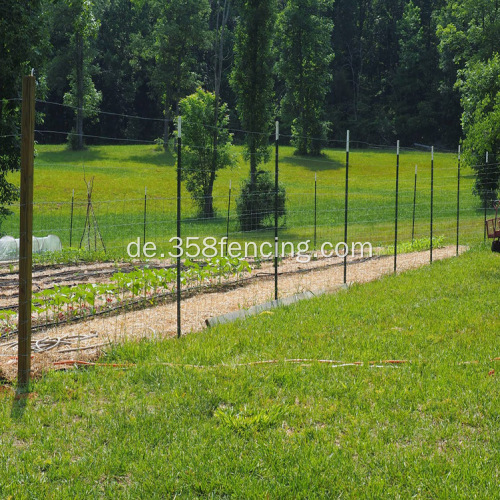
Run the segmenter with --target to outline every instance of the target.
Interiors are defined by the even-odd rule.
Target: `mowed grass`
[[[117,348],[101,361],[136,364],[126,369],[101,367],[47,374],[34,385],[32,398],[16,403],[5,392],[1,400],[0,496],[18,498],[171,498],[497,498],[500,475],[500,364],[491,359],[500,356],[500,256],[487,251],[472,251],[457,258],[324,297],[176,340],[132,343]],[[287,364],[284,358],[331,359],[346,362],[364,361],[364,366],[334,367],[313,362]],[[407,364],[372,368],[367,362],[391,359],[411,361]],[[275,359],[277,364],[237,366],[244,363]],[[212,367],[165,366],[164,362]]]
[[[87,205],[84,171],[87,180],[94,179],[93,200],[98,224],[107,247],[123,254],[128,243],[144,235],[145,188],[147,188],[146,223],[146,238],[164,249],[175,232],[176,210],[176,159],[174,154],[156,150],[150,145],[93,146],[82,152],[72,152],[64,145],[38,145],[37,151],[34,195],[35,199],[34,222],[36,235],[57,234],[67,247],[70,239],[72,190],[76,190],[73,212],[72,246],[78,246],[83,234]],[[281,223],[280,238],[290,241],[314,240],[315,226],[318,241],[343,241],[345,168],[345,151],[338,149],[327,149],[321,158],[294,156],[292,147],[280,147],[280,178],[287,190],[287,216]],[[388,245],[394,238],[396,154],[394,150],[351,150],[349,178],[349,240]],[[243,179],[247,178],[249,166],[243,157],[243,147],[234,147],[238,162],[236,168],[218,172],[214,193],[217,218],[207,221],[199,217],[189,194],[183,189],[183,236],[213,236],[219,238],[226,235],[230,181],[232,184],[229,229],[230,240],[273,240],[273,231],[259,231],[254,234],[243,234],[239,230],[236,212],[236,202]],[[430,152],[403,151],[401,155],[399,194],[399,235],[401,240],[411,240],[412,230],[415,165],[419,165],[415,217],[415,238],[428,237],[430,228]],[[434,235],[445,237],[446,244],[455,242],[457,195],[457,158],[454,154],[438,153],[435,157],[434,201]],[[483,213],[478,201],[472,194],[473,175],[470,169],[463,168],[461,188],[461,235],[463,243],[475,241],[483,236]],[[16,235],[18,231],[17,212],[4,223],[3,233]],[[314,194],[315,175],[317,179],[316,216]],[[273,171],[274,165],[272,160],[263,168]],[[19,173],[9,177],[15,183],[19,183]]]

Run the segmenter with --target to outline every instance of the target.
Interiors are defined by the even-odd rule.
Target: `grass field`
[[[32,398],[16,402],[4,391],[0,392],[0,497],[5,498],[168,498],[465,498],[497,498],[500,478],[500,446],[499,363],[491,359],[500,356],[500,256],[487,251],[470,251],[461,257],[328,296],[176,340],[134,343],[118,347],[101,361],[136,364],[126,369],[100,367],[67,373],[53,372],[34,384]],[[336,367],[312,362],[285,364],[284,358],[329,359],[347,362],[364,361],[364,366]],[[390,359],[409,360],[408,364],[371,368],[368,362]],[[275,359],[277,364],[237,366],[249,362]],[[204,365],[212,369],[161,365],[167,363]]]
[[[51,233],[60,236],[64,246],[69,246],[72,189],[75,193],[72,246],[78,246],[83,230],[87,205],[84,169],[87,179],[94,178],[93,200],[98,222],[106,245],[118,254],[123,254],[127,243],[144,234],[144,189],[148,191],[146,237],[162,248],[175,233],[175,159],[172,154],[156,150],[151,146],[93,146],[82,152],[70,152],[65,145],[39,145],[37,149],[35,181],[35,233],[41,236]],[[344,215],[345,151],[328,149],[322,158],[294,157],[292,147],[281,147],[280,152],[280,177],[287,190],[287,216],[280,234],[282,238],[292,241],[314,238],[314,178],[317,174],[317,241],[343,241]],[[395,151],[371,150],[352,150],[350,160],[350,189],[349,240],[354,241],[369,241],[376,245],[392,243],[394,235],[395,176],[396,160]],[[235,208],[241,180],[248,176],[248,164],[243,160],[241,147],[234,147],[239,160],[235,169],[220,172],[215,185],[215,201],[218,217],[210,221],[199,219],[188,192],[183,198],[183,236],[222,236],[226,234],[229,182],[233,185],[230,217],[230,240],[253,239],[259,241],[272,239],[272,231],[261,231],[253,235],[239,233]],[[428,237],[430,213],[430,153],[404,151],[401,155],[399,208],[399,230],[401,240],[411,240],[412,228],[414,172],[418,164],[418,175],[415,238]],[[435,235],[444,236],[446,244],[455,242],[457,190],[457,160],[454,154],[437,153],[435,159],[434,204]],[[463,169],[461,191],[462,238],[464,243],[475,241],[482,237],[483,213],[476,198],[472,194],[473,175],[469,169]],[[17,213],[4,222],[3,233],[16,235],[19,230]],[[18,184],[19,174],[9,177]],[[273,170],[272,162],[265,167]]]

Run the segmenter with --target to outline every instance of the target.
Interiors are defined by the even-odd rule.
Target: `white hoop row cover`
[[[62,245],[59,237],[54,235],[48,235],[50,236],[39,238],[33,236],[33,254],[41,254],[41,253],[58,251],[62,250]],[[16,239],[10,236],[5,236],[0,239],[0,261],[7,261],[19,259],[19,239]]]

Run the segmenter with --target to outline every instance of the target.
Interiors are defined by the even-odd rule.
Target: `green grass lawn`
[[[72,152],[64,145],[38,145],[37,150],[34,197],[35,201],[34,222],[36,235],[57,234],[68,247],[70,236],[71,200],[73,188],[75,192],[72,245],[78,247],[83,231],[87,206],[84,167],[87,180],[94,178],[93,200],[98,222],[107,247],[119,254],[124,254],[127,243],[144,234],[144,190],[148,191],[146,230],[146,238],[165,249],[169,239],[175,235],[176,204],[175,159],[173,154],[155,150],[151,145],[93,146],[82,152]],[[292,147],[281,147],[280,152],[280,177],[287,190],[287,216],[280,234],[282,238],[292,241],[314,238],[314,176],[318,178],[317,199],[317,241],[343,241],[344,209],[345,151],[328,149],[322,159],[294,156]],[[396,158],[394,151],[374,150],[352,150],[350,158],[350,187],[349,240],[354,241],[370,241],[375,245],[392,243],[394,236],[395,183]],[[220,172],[216,181],[214,195],[218,218],[210,221],[200,219],[188,193],[184,191],[183,206],[183,236],[209,236],[221,237],[226,234],[229,182],[233,185],[230,215],[230,239],[235,240],[269,240],[274,236],[272,231],[242,234],[238,227],[235,202],[242,180],[248,176],[248,163],[244,161],[242,147],[234,147],[239,161],[235,168]],[[403,151],[401,155],[399,211],[399,239],[410,240],[412,232],[414,170],[417,164],[419,169],[415,220],[415,238],[429,237],[430,201],[430,153]],[[444,236],[447,244],[455,242],[457,189],[457,155],[440,153],[435,158],[434,232],[438,236]],[[472,194],[473,175],[470,169],[462,170],[461,198],[462,242],[467,243],[482,238],[483,214],[478,201]],[[5,222],[2,229],[5,234],[18,234],[18,216],[17,212]],[[11,181],[19,183],[19,174],[9,176]],[[264,167],[270,170],[274,169],[272,161]]]
[[[5,498],[171,498],[497,498],[500,479],[500,364],[490,359],[500,356],[500,255],[473,250],[457,258],[341,292],[177,340],[134,343],[118,347],[101,361],[137,364],[129,369],[95,368],[66,373],[49,373],[33,385],[33,398],[15,403],[8,396],[1,397],[0,497]],[[364,366],[333,367],[316,363],[286,364],[284,358],[338,359],[345,362],[364,361]],[[372,368],[366,362],[401,358],[412,362],[394,367]],[[211,366],[225,364],[214,368],[168,367],[165,362]],[[242,363],[274,359],[282,361],[271,365],[235,366]]]

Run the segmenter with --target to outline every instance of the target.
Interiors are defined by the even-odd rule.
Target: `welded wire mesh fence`
[[[127,256],[127,244],[140,238],[155,242],[165,250],[170,249],[169,240],[175,235],[176,217],[176,196],[143,195],[145,186],[137,186],[136,192],[130,197],[108,200],[99,193],[100,185],[96,181],[91,201],[81,188],[73,195],[70,189],[66,200],[34,201],[34,235],[38,237],[54,234],[60,238],[64,248],[70,247],[92,251],[106,251],[112,256]],[[340,168],[334,160],[312,160],[322,164],[315,181],[315,171],[294,173],[294,164],[284,155],[280,169],[280,182],[286,190],[285,213],[279,216],[280,237],[295,241],[310,240],[311,249],[316,235],[317,246],[326,241],[343,241],[345,195],[343,178],[329,174]],[[395,197],[395,166],[388,161],[382,172],[380,166],[372,167],[356,160],[356,153],[351,153],[349,180],[349,238],[356,241],[367,240],[376,246],[391,245],[394,239]],[[247,231],[242,231],[238,210],[239,185],[245,174],[238,172],[239,176],[232,179],[230,200],[229,185],[219,183],[217,193],[212,196],[215,216],[201,215],[197,209],[200,203],[184,190],[182,196],[183,211],[182,226],[185,237],[228,237],[229,241],[244,241],[250,238],[256,241],[267,241],[274,236],[274,206],[262,206],[250,214],[261,221],[260,227]],[[407,159],[403,153],[400,168],[398,217],[401,242],[429,237],[431,187],[430,182],[430,165],[419,164],[416,189],[412,154]],[[437,235],[443,237],[446,243],[454,243],[457,218],[457,166],[448,164],[442,167],[436,159],[434,183],[434,219]],[[484,226],[484,206],[478,197],[472,194],[474,175],[471,169],[462,167],[460,191],[460,239],[466,244],[482,238]],[[3,222],[2,233],[14,236],[19,233],[19,205],[14,204],[9,208],[15,213]],[[175,169],[171,164],[170,180],[165,181],[175,183]],[[494,213],[490,204],[487,208],[487,217]],[[292,158],[296,164],[301,164],[298,159]],[[93,209],[89,216],[89,205]]]
[[[82,159],[68,163],[61,147],[51,154],[40,154],[35,161],[35,187],[37,172],[43,172],[40,189],[35,189],[33,235],[40,238],[51,234],[59,237],[64,251],[34,256],[33,329],[50,332],[55,329],[67,336],[89,340],[88,331],[100,332],[100,344],[122,337],[174,335],[182,316],[182,333],[201,328],[204,320],[272,299],[308,290],[332,289],[346,282],[370,279],[391,271],[397,225],[397,269],[406,269],[429,259],[430,242],[438,257],[454,255],[460,248],[484,241],[485,218],[493,217],[493,209],[474,194],[475,168],[459,164],[458,155],[445,151],[435,151],[433,169],[431,152],[401,147],[398,166],[396,148],[350,141],[348,163],[348,210],[346,219],[346,140],[325,140],[322,157],[297,157],[286,136],[281,136],[278,158],[279,190],[275,189],[275,157],[260,167],[270,175],[267,194],[249,192],[246,206],[240,196],[248,174],[248,158],[240,145],[233,148],[238,166],[218,173],[208,205],[214,209],[204,214],[208,196],[192,196],[183,181],[180,199],[176,192],[178,158],[174,151],[156,151],[155,140],[93,137],[88,140],[134,144],[117,160],[106,159],[104,151],[93,147]],[[0,326],[3,337],[17,332],[17,288],[15,259],[0,265]],[[182,210],[180,222],[183,248],[179,289],[175,256],[179,198]],[[12,205],[13,215],[4,221],[1,232],[18,237],[20,205]],[[64,197],[49,196],[51,189],[42,184],[54,182],[58,175],[64,176]],[[275,205],[282,189],[284,194],[284,206]],[[499,168],[490,160],[481,170]],[[184,142],[181,147],[194,149],[200,145]],[[141,174],[128,177],[134,168],[141,169]],[[39,130],[40,138],[55,132]],[[180,314],[177,305],[180,292],[182,301]],[[364,243],[373,248],[373,258]],[[181,176],[189,168],[180,166]],[[141,163],[149,164],[149,173]],[[40,191],[49,199],[40,199]],[[85,344],[74,349],[87,349]]]

